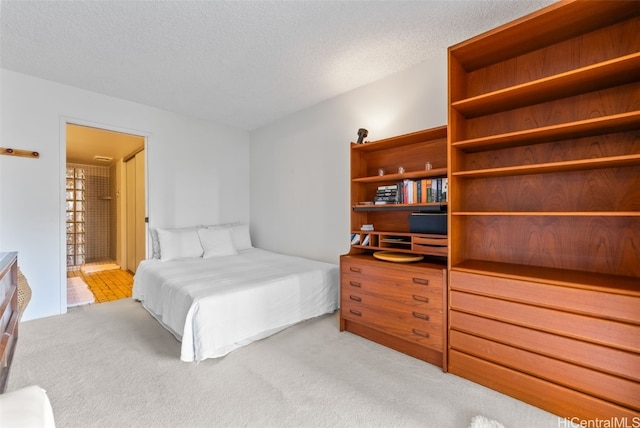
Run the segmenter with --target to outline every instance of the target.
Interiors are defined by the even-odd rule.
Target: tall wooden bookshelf
[[[411,232],[409,218],[412,212],[427,210],[444,211],[447,201],[431,202],[395,203],[375,206],[374,201],[379,186],[393,186],[405,180],[442,179],[447,177],[447,126],[439,127],[361,144],[351,143],[351,234],[360,238],[352,242],[349,253],[340,257],[341,289],[340,329],[348,331],[441,367],[446,371],[446,304],[447,278],[446,259],[448,251],[448,235]],[[394,263],[376,259],[373,254],[380,251],[423,256],[424,260],[412,263]],[[373,225],[374,230],[361,230],[363,225]],[[432,169],[426,169],[426,162],[431,162]]]
[[[563,1],[449,48],[449,272],[449,371],[513,396],[564,417],[588,420],[638,416],[640,409],[640,6],[634,1]]]

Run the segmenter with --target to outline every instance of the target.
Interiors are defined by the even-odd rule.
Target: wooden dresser
[[[11,252],[9,253],[0,253],[0,331],[2,335],[0,339],[0,393],[4,393],[6,386],[10,367],[18,337],[18,322],[19,318],[18,303],[17,278],[17,253]]]
[[[640,293],[637,280],[621,278],[614,289],[602,275],[586,274],[583,282],[566,281],[566,275],[559,271],[535,269],[538,277],[547,273],[545,282],[525,280],[526,270],[512,271],[512,278],[475,273],[468,264],[469,272],[451,271],[450,294],[449,371],[511,395],[561,416],[586,420],[617,418],[630,420],[640,414]]]
[[[380,262],[365,255],[346,255],[341,257],[340,267],[341,273],[341,330],[347,330],[412,356],[444,368],[444,339],[446,335],[446,324],[444,320],[446,296],[446,270],[444,266],[426,263],[410,264],[393,264],[386,262]]]

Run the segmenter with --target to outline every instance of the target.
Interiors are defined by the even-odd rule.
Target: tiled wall
[[[112,206],[114,203],[111,192],[109,167],[75,164],[67,164],[68,167],[82,167],[85,171],[85,246],[86,262],[113,260],[112,254],[111,229],[115,221],[112,214]]]
[[[118,209],[119,208],[118,203],[119,194],[118,190],[119,182],[117,178],[118,169],[115,165],[109,168],[110,180],[110,194],[112,198],[110,206],[110,240],[111,246],[109,259],[114,261],[118,260],[117,253],[117,246],[118,242],[117,235]]]

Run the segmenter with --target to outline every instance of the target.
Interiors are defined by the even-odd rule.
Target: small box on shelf
[[[411,233],[432,234],[436,234],[447,235],[447,212],[416,212],[409,215],[409,229]]]

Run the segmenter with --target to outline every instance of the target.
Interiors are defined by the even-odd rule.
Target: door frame
[[[145,199],[145,211],[149,216],[149,149],[151,136],[150,132],[121,127],[83,119],[62,116],[60,117],[59,138],[60,167],[59,176],[59,187],[60,191],[59,200],[60,204],[59,211],[59,241],[60,257],[59,261],[60,273],[59,279],[60,289],[60,314],[67,313],[67,276],[66,253],[66,144],[67,139],[66,130],[66,126],[69,124],[89,127],[138,136],[144,138],[144,149],[145,153],[144,162],[144,173],[145,187],[144,191]],[[145,255],[149,257],[150,246],[149,239],[148,222],[145,222]]]

